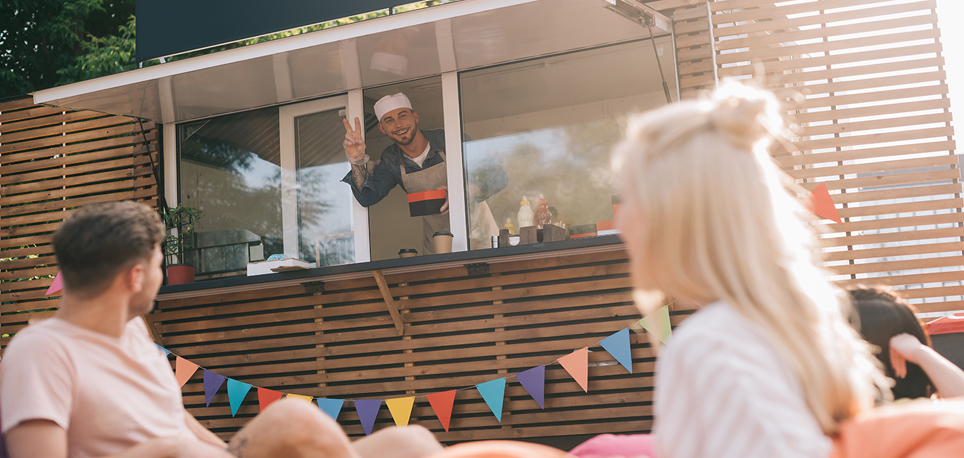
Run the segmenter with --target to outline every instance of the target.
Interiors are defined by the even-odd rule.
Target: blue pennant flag
[[[320,409],[336,421],[344,404],[344,399],[318,398],[317,397],[316,402]]]
[[[506,384],[506,377],[475,385],[477,389],[492,412],[500,423],[502,414],[505,388]]]
[[[171,352],[167,349],[157,344],[155,344],[160,350],[162,352],[166,355],[164,356],[169,356]]]
[[[229,378],[227,380],[227,389],[229,397],[229,401],[232,412],[232,416],[235,416],[246,395],[251,390],[252,385]]]
[[[632,374],[633,372],[629,331],[628,327],[613,334],[599,342],[603,348],[611,354],[616,360]]]

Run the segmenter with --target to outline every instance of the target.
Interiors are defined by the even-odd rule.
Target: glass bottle
[[[530,206],[530,202],[528,201],[526,196],[523,196],[522,200],[520,203],[520,208],[517,217],[520,232],[523,227],[534,226],[534,214]]]

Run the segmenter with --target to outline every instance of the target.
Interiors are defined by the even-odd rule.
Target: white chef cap
[[[402,93],[396,93],[396,94],[383,97],[375,103],[374,110],[377,118],[380,122],[382,117],[387,113],[400,108],[405,108],[412,109],[412,105],[408,97]]]

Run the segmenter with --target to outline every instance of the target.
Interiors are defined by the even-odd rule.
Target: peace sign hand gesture
[[[342,119],[346,130],[346,135],[343,144],[349,162],[355,165],[364,165],[367,161],[368,157],[365,153],[366,149],[366,145],[362,135],[363,133],[361,123],[358,117],[356,117],[354,130],[348,119]]]

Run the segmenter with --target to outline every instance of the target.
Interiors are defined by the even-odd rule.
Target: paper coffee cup
[[[452,250],[453,233],[446,231],[439,231],[441,232],[436,232],[433,236],[435,247],[435,254],[446,253],[450,253]]]
[[[404,258],[413,257],[417,256],[417,250],[409,248],[407,249],[400,249],[398,253],[399,258]]]

